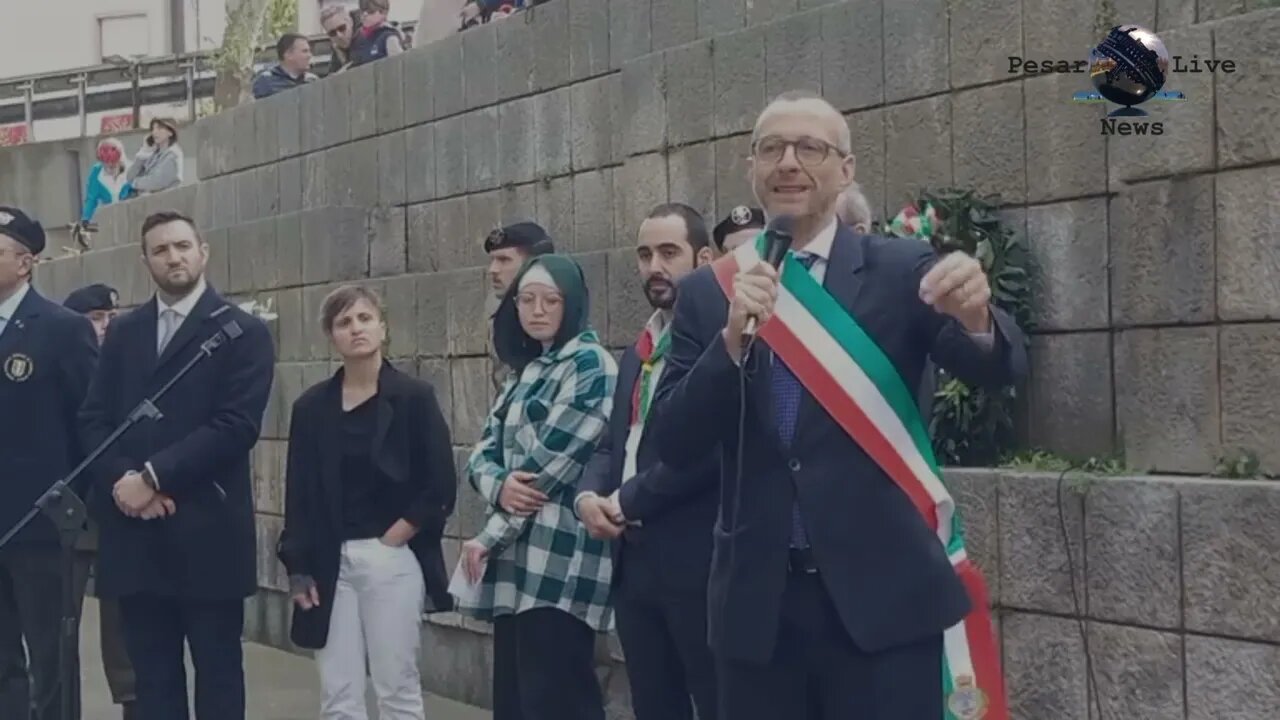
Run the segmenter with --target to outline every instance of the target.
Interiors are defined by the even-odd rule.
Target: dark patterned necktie
[[[774,354],[771,372],[771,389],[778,431],[784,447],[789,447],[795,435],[802,389],[801,384],[783,360]],[[809,546],[798,501],[793,503],[792,514],[791,547],[802,548]],[[796,258],[806,269],[810,269],[817,257],[809,254],[796,253]]]

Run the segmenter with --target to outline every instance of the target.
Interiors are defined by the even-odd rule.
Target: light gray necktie
[[[178,326],[179,320],[179,315],[176,310],[170,308],[163,311],[160,318],[161,330],[160,338],[157,350],[157,356],[161,355],[173,337]]]

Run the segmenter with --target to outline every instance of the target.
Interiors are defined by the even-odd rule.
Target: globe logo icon
[[[1102,97],[1122,107],[1109,114],[1113,117],[1140,117],[1148,114],[1136,106],[1156,96],[1164,85],[1170,62],[1170,56],[1163,42],[1154,32],[1137,25],[1120,25],[1112,28],[1100,44],[1091,51],[1089,58],[1091,82]]]

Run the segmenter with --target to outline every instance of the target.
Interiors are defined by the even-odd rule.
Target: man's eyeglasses
[[[832,152],[842,158],[847,154],[828,142],[816,138],[806,137],[795,140],[789,140],[774,136],[767,136],[755,142],[752,149],[755,159],[771,163],[776,163],[782,161],[788,147],[794,148],[795,157],[802,166],[814,166],[823,164]]]
[[[336,27],[327,31],[327,35],[331,38],[334,38],[341,34],[346,34],[348,30],[348,26],[344,24]]]

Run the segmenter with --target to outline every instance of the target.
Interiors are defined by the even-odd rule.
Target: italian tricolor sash
[[[981,573],[966,555],[962,522],[934,457],[929,437],[913,396],[890,360],[856,321],[789,252],[781,268],[779,293],[773,316],[757,332],[826,411],[906,493],[944,547],[970,598],[973,609],[962,621],[944,632],[943,684],[945,720],[1009,720],[1002,673],[988,606],[988,593]],[[722,290],[732,298],[734,275],[761,262],[763,235],[754,243],[747,243],[713,265]]]

